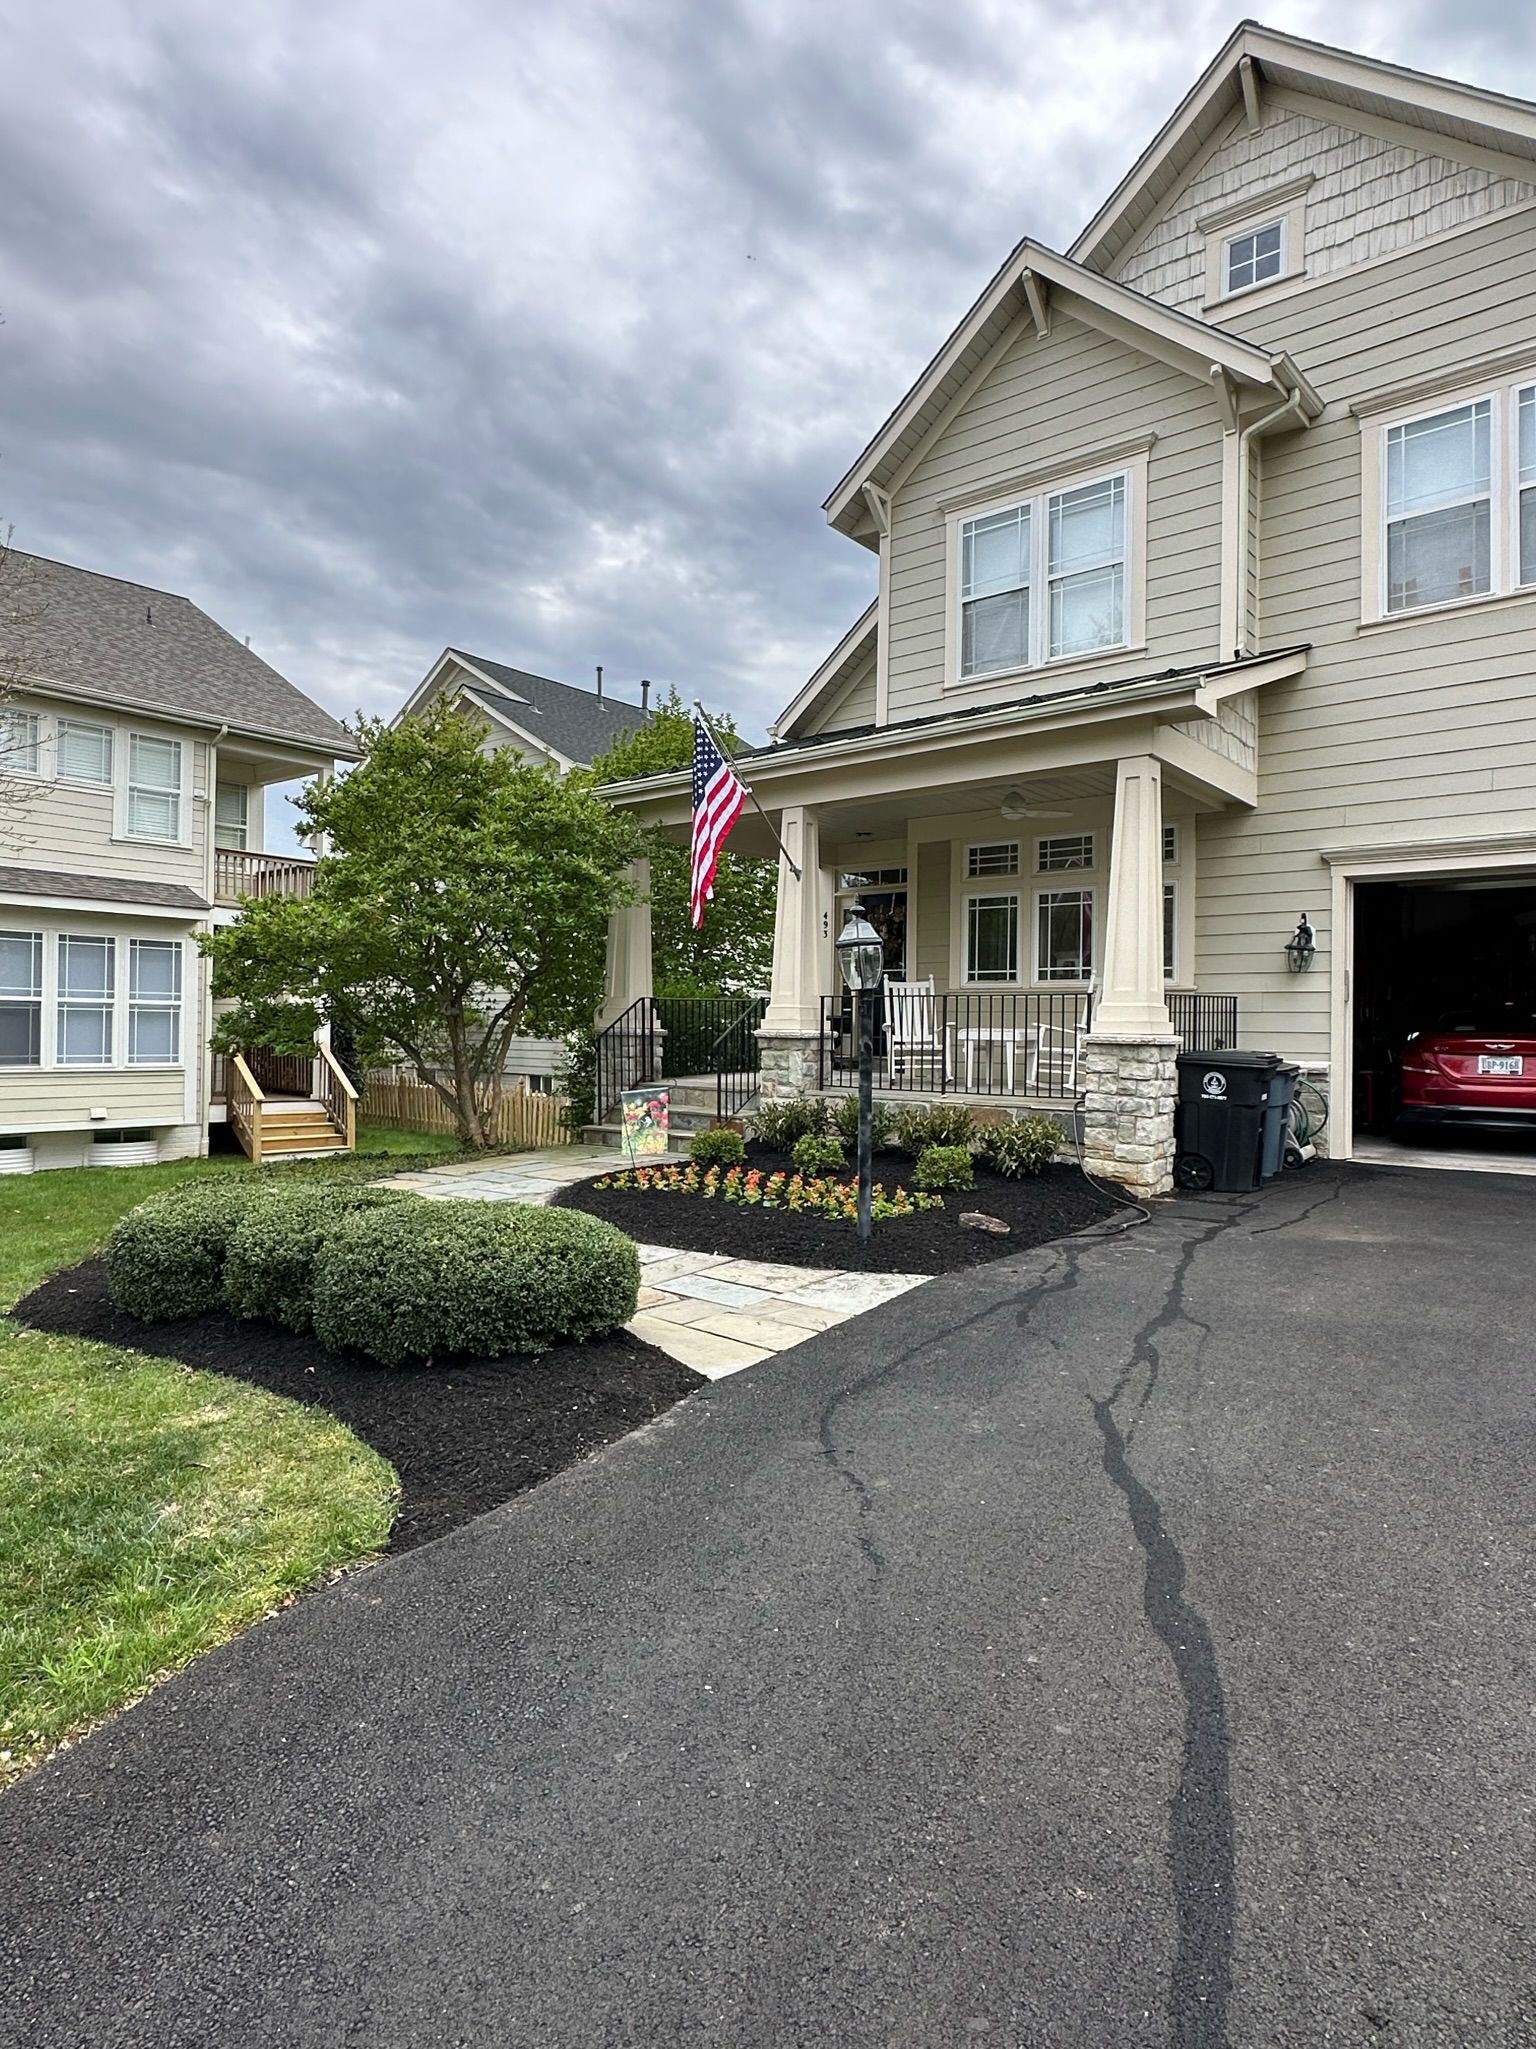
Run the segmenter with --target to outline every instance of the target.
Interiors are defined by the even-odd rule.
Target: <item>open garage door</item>
[[[1506,873],[1356,883],[1354,910],[1354,1125],[1357,1138],[1397,1141],[1419,1149],[1465,1149],[1536,1160],[1536,875]]]

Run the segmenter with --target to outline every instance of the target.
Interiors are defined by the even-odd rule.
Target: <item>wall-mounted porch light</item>
[[[1303,911],[1294,932],[1285,947],[1288,968],[1293,972],[1302,972],[1311,968],[1316,952],[1316,944],[1314,928],[1309,921],[1307,912]]]

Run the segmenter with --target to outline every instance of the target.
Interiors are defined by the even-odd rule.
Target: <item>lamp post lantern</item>
[[[857,1225],[860,1241],[867,1242],[871,1234],[872,1166],[871,1123],[874,1007],[884,972],[884,949],[879,935],[865,918],[861,903],[848,906],[844,927],[837,940],[836,951],[842,979],[854,998],[858,1059],[858,1172]]]

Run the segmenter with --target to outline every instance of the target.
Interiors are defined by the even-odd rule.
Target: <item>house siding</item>
[[[909,909],[909,916],[916,915],[916,943],[910,950],[916,980],[932,979],[936,989],[950,985],[950,929],[951,847],[947,841],[923,843],[917,848],[915,906]]]
[[[1320,103],[1287,94],[1270,94],[1260,131],[1250,134],[1241,112],[1230,118],[1199,165],[1161,216],[1111,270],[1120,281],[1177,309],[1199,315],[1206,304],[1206,238],[1198,220],[1309,173],[1315,178],[1305,200],[1305,266],[1308,276],[1319,279],[1400,251],[1507,207],[1536,199],[1536,186],[1352,128]],[[1264,339],[1270,340],[1268,307],[1262,314]]]
[[[1266,644],[1312,643],[1305,676],[1259,693],[1259,808],[1207,816],[1200,824],[1199,973],[1203,985],[1240,994],[1244,1040],[1313,1061],[1328,1057],[1330,974],[1347,964],[1334,958],[1329,906],[1330,872],[1318,849],[1536,832],[1536,594],[1361,626],[1362,431],[1349,406],[1427,375],[1448,374],[1528,341],[1536,373],[1536,297],[1529,282],[1536,259],[1536,214],[1520,213],[1278,303],[1268,316],[1269,340],[1290,349],[1329,401],[1326,416],[1306,433],[1276,437],[1264,450],[1259,610]],[[1319,964],[1304,978],[1287,973],[1281,949],[1304,908],[1318,931]]]
[[[114,773],[119,782],[126,771],[128,736],[135,732],[182,741],[184,751],[184,817],[190,841],[185,846],[116,836],[113,789],[45,780],[12,783],[23,793],[15,806],[5,807],[0,859],[33,868],[109,878],[183,884],[202,894],[206,884],[207,839],[213,805],[198,802],[197,792],[208,791],[208,746],[183,728],[161,721],[112,719],[83,706],[61,708],[57,702],[30,701],[18,693],[14,708],[39,712],[47,719],[72,716],[112,726],[114,733]]]
[[[1076,687],[1097,677],[1131,676],[1148,667],[1215,657],[1219,634],[1221,435],[1213,397],[1197,381],[1058,311],[1046,338],[1023,326],[987,376],[952,416],[895,494],[892,525],[888,718],[894,721],[1054,687]],[[1146,566],[1146,647],[1087,666],[1025,671],[997,683],[944,690],[947,504],[1054,464],[1066,469],[1117,434],[1156,433],[1148,461]]]

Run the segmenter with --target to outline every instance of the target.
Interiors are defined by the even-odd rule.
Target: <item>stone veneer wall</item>
[[[758,1092],[765,1100],[816,1092],[818,1088],[819,1033],[769,1035],[760,1032],[761,1067]]]
[[[1082,1084],[1084,1095],[1083,1128],[1084,1163],[1088,1173],[1120,1183],[1135,1194],[1157,1196],[1172,1191],[1178,1039],[1123,1039],[1090,1035],[1083,1042]]]

